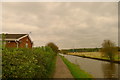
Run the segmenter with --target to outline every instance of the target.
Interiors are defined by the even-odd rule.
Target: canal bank
[[[71,62],[77,65],[82,69],[89,73],[90,74],[95,78],[118,78],[120,75],[118,73],[118,68],[119,64],[114,63],[112,64],[109,62],[105,61],[97,60],[86,58],[85,58],[74,56],[69,55],[59,54],[63,56]]]
[[[111,62],[110,60],[98,58],[91,57],[85,56],[73,55],[70,56],[75,56],[85,58],[91,59],[104,61]],[[120,64],[120,61],[112,61],[112,63],[116,63]]]
[[[85,80],[92,80],[92,78],[93,78],[91,74],[89,74],[83,70],[80,69],[78,65],[72,63],[63,56],[61,56],[61,57],[63,61],[67,66],[71,73],[75,79],[82,78],[88,78]]]

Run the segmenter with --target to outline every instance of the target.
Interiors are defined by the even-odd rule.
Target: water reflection
[[[115,76],[116,72],[116,68],[114,63],[102,63],[102,67],[104,76],[104,78],[116,78],[116,74]]]

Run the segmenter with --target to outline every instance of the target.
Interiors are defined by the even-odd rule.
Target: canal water
[[[60,54],[61,55],[68,59],[69,61],[73,63],[78,65],[81,69],[87,72],[93,76],[95,78],[118,78],[120,75],[118,75],[118,68],[120,65],[120,64],[107,62],[105,61],[96,60],[85,58],[74,56],[70,55],[66,55]]]

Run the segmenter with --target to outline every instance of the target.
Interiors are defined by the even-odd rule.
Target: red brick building
[[[4,38],[5,42],[4,45],[5,43],[5,47],[11,47],[24,48],[32,48],[33,44],[33,43],[30,38],[28,34],[5,34],[5,40]]]

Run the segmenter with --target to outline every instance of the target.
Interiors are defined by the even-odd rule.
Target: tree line
[[[96,52],[100,51],[101,48],[81,48],[77,49],[62,49],[61,52]]]

